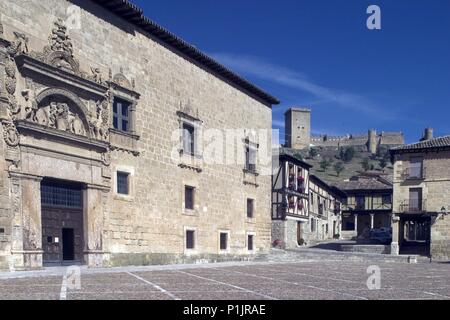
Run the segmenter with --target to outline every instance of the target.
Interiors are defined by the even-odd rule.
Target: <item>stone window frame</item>
[[[245,249],[248,254],[256,254],[256,245],[255,247],[256,232],[254,231],[248,231],[246,232],[245,241]],[[250,236],[252,236],[252,250],[250,250],[248,249],[249,241],[248,243],[249,237]]]
[[[230,253],[231,245],[230,246],[231,240],[231,231],[228,229],[219,229],[218,232],[218,253],[221,254],[226,254]],[[227,234],[227,248],[225,249],[221,249],[221,234]]]
[[[136,114],[137,110],[138,99],[136,95],[118,86],[114,86],[111,90],[111,101],[110,124],[110,131],[116,133],[134,137],[137,136],[136,118],[137,118]],[[125,131],[119,130],[114,128],[113,123],[114,114],[113,109],[114,102],[115,98],[122,100],[126,102],[130,103],[129,109],[128,120],[129,130]]]
[[[183,251],[185,255],[190,255],[197,254],[198,252],[198,234],[197,227],[188,226],[184,226],[183,229]],[[194,248],[192,249],[188,249],[187,246],[187,232],[189,231],[193,231],[194,233]]]
[[[245,213],[244,211],[246,222],[249,223],[255,223],[257,210],[257,204],[256,195],[248,193],[244,195],[244,207]],[[247,212],[247,200],[250,200],[248,199],[253,200],[253,213],[252,217],[248,217]]]
[[[183,215],[195,216],[199,216],[201,207],[200,204],[200,200],[199,185],[197,181],[195,180],[183,180],[181,184],[181,211]],[[185,206],[186,199],[185,198],[185,188],[186,186],[193,187],[194,189],[194,209],[187,209]]]
[[[203,129],[203,121],[184,112],[180,111],[177,112],[178,118],[180,135],[179,133],[179,151],[181,158],[186,157],[191,158],[202,159],[202,146],[200,137],[201,137]],[[193,154],[187,153],[184,152],[184,137],[183,133],[185,124],[194,128],[194,149]]]
[[[243,141],[244,161],[244,167],[243,169],[244,173],[252,174],[253,175],[257,176],[259,175],[258,168],[257,163],[258,165],[259,144],[259,143],[254,142],[248,137],[246,137]],[[247,166],[247,149],[249,149],[249,157],[250,155],[250,150],[256,151],[255,152],[255,159],[254,168],[253,170]]]
[[[112,127],[113,129],[122,133],[132,133],[132,124],[130,120],[134,117],[133,116],[131,111],[132,109],[132,105],[131,101],[122,98],[116,95],[113,97],[113,101],[112,116],[113,114]],[[121,105],[120,111],[114,112],[114,107],[115,103],[117,100],[121,100],[121,102],[126,102],[127,106],[127,115],[125,116],[122,115],[123,111],[123,103],[119,104]],[[122,127],[121,121],[126,120],[127,124],[127,130],[126,131],[122,129],[115,128],[114,123],[114,115],[117,114],[118,123],[117,125],[118,127]]]
[[[123,165],[116,165],[113,171],[114,173],[112,176],[113,195],[116,200],[131,201],[135,200],[134,199],[134,193],[135,189],[134,182],[135,171],[134,167]],[[117,176],[118,172],[128,173],[128,194],[122,194],[118,193],[117,186]]]

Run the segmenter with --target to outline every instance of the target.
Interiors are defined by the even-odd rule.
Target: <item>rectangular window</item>
[[[220,250],[227,250],[228,248],[228,233],[220,233]]]
[[[409,210],[413,212],[422,211],[422,189],[420,188],[411,188],[409,191]]]
[[[392,204],[392,199],[391,195],[387,194],[389,195],[382,195],[382,204],[384,205],[388,205]]]
[[[4,234],[5,233],[5,229],[4,228],[0,228],[0,234]]]
[[[195,231],[193,230],[186,230],[186,249],[195,249]]]
[[[253,251],[254,249],[254,236],[252,235],[248,235],[247,238],[247,247],[248,251]]]
[[[412,157],[410,160],[410,164],[409,171],[410,169],[409,176],[411,178],[422,178],[423,170],[423,158],[419,157]]]
[[[129,118],[130,109],[131,103],[122,99],[116,98],[114,98],[113,107],[113,127],[119,131],[128,132],[130,131]]]
[[[129,193],[129,173],[123,172],[117,172],[117,193],[119,194],[128,195]]]
[[[195,153],[195,130],[194,126],[184,123],[183,126],[183,153],[187,154],[188,155],[194,155]]]
[[[255,148],[247,145],[245,151],[245,169],[251,172],[256,172],[256,164],[257,152]]]
[[[191,210],[195,209],[194,208],[195,192],[195,188],[190,186],[185,186],[185,208]]]
[[[311,219],[310,228],[311,232],[314,232],[315,230],[315,219]]]
[[[356,196],[356,209],[359,210],[364,210],[365,208],[365,196]]]
[[[67,207],[76,208],[82,208],[82,189],[78,186],[66,185],[61,183],[53,182],[43,182],[41,185],[41,201],[42,205],[47,206]]]
[[[253,218],[254,216],[254,200],[248,198],[247,201],[247,218]]]

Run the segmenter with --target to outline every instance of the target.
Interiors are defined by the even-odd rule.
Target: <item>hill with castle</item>
[[[405,144],[403,132],[384,132],[379,133],[374,129],[369,129],[367,134],[349,134],[342,136],[316,135],[311,135],[311,109],[305,108],[289,108],[285,114],[285,144],[281,151],[288,154],[295,156],[313,165],[313,173],[322,179],[329,182],[336,182],[348,179],[360,171],[369,171],[383,173],[388,175],[392,175],[393,168],[390,162],[389,148],[399,146]],[[432,137],[432,129],[425,129],[424,138]],[[341,167],[338,171],[335,167]]]

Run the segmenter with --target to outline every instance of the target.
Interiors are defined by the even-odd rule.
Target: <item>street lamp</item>
[[[448,215],[449,213],[444,205],[441,209],[441,212],[440,213],[442,214],[441,218],[444,219],[444,217]]]

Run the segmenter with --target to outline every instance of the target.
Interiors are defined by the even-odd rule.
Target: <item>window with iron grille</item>
[[[186,249],[195,249],[195,231],[193,230],[186,230]]]
[[[195,188],[191,186],[187,186],[186,184],[185,189],[185,209],[193,210],[194,208],[195,192]]]
[[[254,236],[252,235],[248,235],[247,241],[247,245],[248,251],[253,251],[254,249]]]
[[[123,172],[117,172],[117,193],[119,194],[128,195],[129,193],[129,173]]]
[[[128,132],[130,131],[130,127],[129,116],[131,103],[122,99],[118,98],[114,98],[113,107],[113,127],[119,131]]]
[[[220,233],[220,250],[227,250],[228,248],[228,233]]]
[[[80,188],[73,186],[66,185],[54,183],[43,183],[41,186],[41,202],[43,206],[53,206],[75,208],[82,208],[82,192]]]
[[[247,200],[247,218],[253,218],[254,214],[254,200],[249,198]]]

